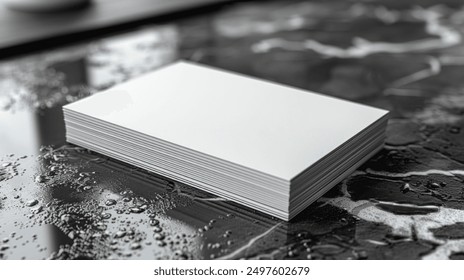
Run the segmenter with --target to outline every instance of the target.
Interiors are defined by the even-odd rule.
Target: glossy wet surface
[[[464,26],[464,7],[460,1],[283,1],[234,4],[211,13],[151,26],[88,42],[0,62],[0,259],[80,259],[135,258],[142,259],[209,258],[390,259],[431,259],[462,258],[464,251],[464,49],[462,41]],[[66,143],[61,105],[182,58],[391,110],[385,148],[349,177],[290,222],[283,222],[204,193]]]

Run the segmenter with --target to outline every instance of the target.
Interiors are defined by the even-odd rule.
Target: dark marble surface
[[[150,26],[93,41],[0,61],[0,259],[104,259],[108,258],[161,259],[169,258],[326,259],[455,259],[464,257],[464,47],[462,41],[464,26],[464,5],[458,0],[435,1],[373,0],[357,1],[278,1],[232,4],[210,13]],[[65,143],[62,105],[180,58],[195,61],[342,98],[391,110],[385,148],[349,177],[290,222],[283,222],[210,195]]]

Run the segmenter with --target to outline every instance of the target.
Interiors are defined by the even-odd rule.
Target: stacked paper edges
[[[156,173],[285,220],[291,219],[361,165],[382,147],[388,112],[378,109],[309,92],[185,62],[178,62],[63,107],[64,111],[67,141]]]

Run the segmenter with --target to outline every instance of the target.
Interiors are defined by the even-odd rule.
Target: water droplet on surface
[[[71,239],[75,239],[76,235],[76,232],[74,231],[72,231],[68,233],[68,237]]]
[[[138,207],[133,207],[129,209],[131,213],[140,213],[145,212],[143,211],[145,210]]]
[[[94,227],[98,230],[103,231],[107,229],[107,225],[101,222],[97,222],[99,223],[96,223],[96,227]]]
[[[64,222],[65,222],[69,224],[74,222],[75,221],[72,215],[68,214],[64,214],[59,218]]]
[[[409,183],[406,183],[400,187],[400,190],[404,193],[406,193],[412,190],[412,189]]]
[[[36,205],[40,202],[38,200],[34,199],[26,202],[26,206],[31,207]]]
[[[157,226],[159,224],[159,220],[155,219],[151,219],[150,221],[150,225],[153,226]]]
[[[35,182],[38,183],[44,183],[48,181],[48,178],[46,176],[42,175],[39,175],[35,177]]]
[[[54,172],[58,171],[59,167],[55,165],[51,165],[53,166],[50,166],[49,170],[51,171],[49,172]]]
[[[109,219],[111,216],[111,214],[109,213],[102,213],[101,216],[103,219]]]
[[[114,234],[114,238],[121,238],[125,236],[126,234],[127,233],[123,231],[119,231]]]
[[[43,207],[41,206],[39,206],[31,209],[31,213],[36,214],[40,213],[43,209]]]
[[[130,247],[132,248],[130,249],[137,250],[135,249],[140,249],[142,247],[140,243],[132,243]]]
[[[116,204],[117,203],[116,200],[112,199],[108,199],[105,203],[106,206],[111,206]]]
[[[290,257],[294,257],[298,256],[298,252],[295,250],[291,250],[287,252],[287,256]]]
[[[164,235],[159,233],[155,233],[154,236],[155,239],[158,240],[162,240],[166,237]]]
[[[174,251],[174,255],[178,258],[176,259],[184,259],[182,260],[188,259],[188,256],[181,250],[178,250]]]

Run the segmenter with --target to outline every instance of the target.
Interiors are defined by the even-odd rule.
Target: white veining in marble
[[[404,53],[435,50],[450,47],[458,44],[462,41],[462,36],[458,31],[444,23],[442,19],[443,15],[439,8],[433,7],[427,9],[419,8],[415,8],[410,11],[405,20],[414,20],[418,22],[424,22],[426,32],[433,37],[425,39],[399,43],[379,42],[372,42],[359,37],[353,38],[352,46],[345,48],[321,43],[315,40],[309,39],[302,41],[292,41],[280,38],[273,38],[265,39],[251,46],[254,53],[262,53],[267,52],[275,48],[279,48],[291,51],[299,51],[310,50],[326,57],[349,58],[360,58],[377,53]]]
[[[219,258],[217,259],[232,259],[237,257],[243,252],[245,252],[251,247],[259,240],[263,238],[272,232],[283,223],[277,223],[277,224],[270,228],[264,232],[252,238],[245,244],[234,251],[230,253]]]
[[[401,178],[413,176],[427,176],[433,174],[455,177],[456,175],[460,175],[464,176],[464,170],[443,170],[433,169],[422,171],[413,171],[402,173],[393,173],[381,171],[376,171],[371,169],[367,169],[365,173],[381,176],[396,178]]]
[[[464,251],[464,239],[452,240],[437,239],[431,230],[446,226],[453,225],[457,223],[464,223],[464,210],[434,206],[438,211],[421,215],[396,215],[390,212],[378,208],[375,203],[365,200],[354,201],[348,192],[346,181],[355,176],[363,174],[365,172],[358,171],[350,177],[344,180],[342,187],[343,196],[326,200],[325,203],[345,210],[351,214],[356,216],[366,221],[383,224],[391,227],[393,234],[406,237],[427,241],[437,245],[436,249],[422,258],[425,259],[447,259],[452,253]],[[464,171],[460,170],[440,170],[432,169],[423,171],[415,171],[404,173],[393,173],[369,171],[366,173],[395,178],[399,178],[411,176],[427,176],[431,174],[438,174],[448,176],[464,175]],[[397,204],[389,201],[389,204],[401,206],[413,206],[417,208],[429,208],[433,206],[420,206],[407,204]]]

